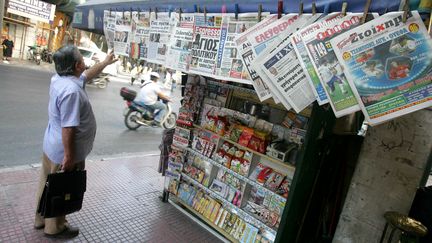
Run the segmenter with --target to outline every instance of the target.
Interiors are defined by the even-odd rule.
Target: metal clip
[[[204,7],[203,9],[204,17],[205,24],[207,24],[207,10],[205,6]]]
[[[178,15],[179,13],[179,24],[181,22],[182,8],[179,8]]]
[[[317,13],[316,4],[314,1],[312,4],[312,15],[315,15]]]
[[[303,2],[300,2],[299,7],[299,15],[302,15],[304,11],[304,6]]]
[[[239,5],[237,4],[235,4],[235,19],[238,20],[239,9]]]
[[[262,19],[262,4],[259,4],[258,9],[258,21],[259,23]]]
[[[348,3],[347,2],[343,2],[342,4],[342,8],[341,12],[342,16],[346,16],[347,11],[347,7]]]
[[[366,2],[366,6],[365,4],[363,15],[361,20],[361,24],[364,24],[366,21],[367,16],[372,0],[367,0]]]
[[[157,21],[158,18],[158,14],[157,16],[158,10],[159,9],[155,8],[155,18]]]
[[[282,16],[283,10],[283,2],[284,1],[280,0],[278,2],[278,18],[279,20]]]
[[[406,23],[408,17],[409,7],[409,0],[405,0],[405,2],[403,8],[403,13],[402,22],[405,23]]]

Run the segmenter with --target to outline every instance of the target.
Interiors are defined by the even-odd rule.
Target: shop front
[[[430,169],[430,130],[430,112],[431,98],[429,93],[423,91],[431,88],[431,69],[424,50],[432,50],[430,38],[418,12],[384,12],[398,10],[399,3],[378,1],[366,6],[358,1],[349,1],[347,7],[336,2],[319,1],[315,4],[298,5],[291,2],[256,1],[220,4],[189,1],[178,3],[168,1],[162,6],[140,1],[116,2],[107,5],[97,0],[78,6],[74,15],[73,27],[104,34],[109,48],[118,55],[160,65],[189,74],[172,141],[164,167],[166,199],[185,213],[205,224],[207,228],[229,242],[356,242],[378,241],[385,224],[384,213],[393,209],[407,215],[417,188],[424,185],[421,181]],[[410,62],[413,57],[425,60],[423,64]],[[371,28],[380,24],[383,32]],[[367,198],[368,208],[361,203]],[[362,217],[360,212],[366,212],[369,217]],[[389,169],[391,159],[396,161]]]

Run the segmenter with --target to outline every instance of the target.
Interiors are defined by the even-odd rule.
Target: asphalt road
[[[47,123],[47,109],[50,78],[54,72],[37,70],[33,67],[15,66],[0,64],[0,168],[39,163],[42,153],[43,136]],[[161,141],[162,129],[141,127],[135,131],[131,131],[126,128],[123,121],[123,111],[126,105],[119,94],[120,88],[129,84],[120,82],[122,80],[117,78],[108,84],[107,89],[99,89],[88,85],[86,89],[91,101],[98,125],[96,138],[93,150],[88,159],[97,159],[144,154],[150,154],[159,153],[158,147]]]

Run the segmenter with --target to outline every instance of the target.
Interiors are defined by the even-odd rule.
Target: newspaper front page
[[[255,35],[257,39],[262,39],[266,36],[272,39],[261,45],[266,45],[265,49],[260,51],[256,59],[252,62],[252,66],[266,84],[267,84],[271,91],[273,96],[280,100],[287,110],[294,108],[298,113],[308,105],[314,101],[315,97],[309,83],[304,79],[296,82],[294,86],[289,89],[283,88],[278,85],[278,81],[274,76],[269,77],[268,74],[264,71],[265,67],[263,67],[263,60],[268,60],[268,56],[273,56],[274,52],[282,50],[290,41],[290,36],[301,27],[312,23],[319,18],[320,14],[312,15],[305,14],[300,16],[286,28],[283,28],[286,21],[280,22],[278,21],[259,31]],[[298,96],[294,100],[290,95],[292,90],[301,91],[302,98],[297,100]],[[276,32],[275,28],[282,28],[276,37],[271,37],[269,33]],[[287,64],[294,66],[296,66],[288,62]],[[280,79],[279,82],[283,82]]]
[[[384,15],[361,26],[335,38],[331,41],[338,59],[346,71],[348,80],[367,120],[372,126],[432,105],[432,41],[417,11],[408,14],[407,23],[402,22],[403,12],[392,12]]]
[[[131,50],[130,57],[141,60],[147,58],[147,52],[148,48],[147,46],[149,42],[150,20],[150,14],[147,12],[132,12],[132,29],[131,46]]]
[[[131,12],[116,12],[115,24],[114,41],[114,53],[117,55],[129,56],[130,51],[131,23]]]
[[[300,30],[293,34],[292,43],[295,51],[300,61],[301,66],[305,72],[306,78],[312,88],[312,90],[319,105],[325,104],[329,102],[327,96],[321,83],[318,75],[314,68],[313,64],[307,53],[306,48],[303,42],[303,37],[307,35],[311,31],[314,29],[323,29],[334,21],[343,17],[340,13],[331,13],[333,14],[326,15],[321,19],[315,23],[308,25]]]
[[[202,14],[195,14],[194,35],[194,41],[192,44],[192,49],[191,62],[189,70],[190,73],[211,77],[215,77],[214,73],[216,68],[217,57],[220,39],[222,20],[222,14],[207,14],[206,17]]]
[[[191,53],[193,40],[194,26],[194,14],[182,14],[180,20],[180,15],[177,13],[172,13],[172,17],[173,27],[171,31],[171,36],[169,48],[166,60],[166,67],[185,72],[189,71],[189,66],[191,62]]]
[[[115,12],[110,12],[112,11],[105,10],[104,13],[103,25],[104,29],[104,34],[106,39],[108,50],[113,50],[114,46],[114,42],[115,26],[115,20],[116,16]]]
[[[170,35],[171,29],[169,13],[165,12],[155,14],[157,13],[152,12],[150,16],[150,26],[148,47],[146,60],[150,62],[158,64],[163,65],[165,64],[166,56],[170,39]]]
[[[252,84],[261,102],[272,97],[271,93],[268,86],[263,82],[261,78],[252,67],[251,64],[255,57],[253,52],[251,43],[248,41],[247,36],[253,33],[277,20],[277,15],[273,14],[267,17],[260,22],[255,25],[236,37],[234,41],[235,41],[237,48],[241,58],[242,58],[243,62],[247,69],[250,77],[252,81]]]
[[[354,95],[346,79],[343,69],[337,59],[329,40],[343,33],[360,25],[360,19],[363,14],[348,14],[344,17],[336,20],[324,28],[314,28],[306,35],[303,38],[304,43],[309,56],[312,61],[315,70],[318,74],[320,81],[323,86],[332,108],[336,117],[341,117],[355,112],[361,110]]]
[[[221,36],[217,59],[216,75],[222,79],[228,81],[232,81],[251,84],[250,76],[237,48],[235,41],[236,36],[241,34],[258,23],[258,13],[242,13],[244,14],[238,14],[237,20],[233,15],[224,15],[222,21]],[[262,17],[266,17],[270,13],[262,13]]]

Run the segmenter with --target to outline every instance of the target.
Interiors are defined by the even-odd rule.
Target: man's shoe
[[[61,239],[70,239],[75,237],[78,236],[79,232],[79,229],[74,227],[69,226],[65,226],[65,228],[62,232],[55,234],[49,234],[45,233],[45,236],[50,238]]]
[[[44,229],[45,225],[43,224],[41,225],[34,225],[34,229],[38,230],[43,229]]]

